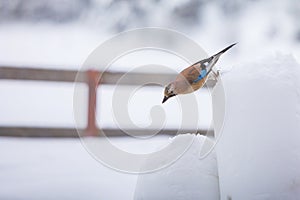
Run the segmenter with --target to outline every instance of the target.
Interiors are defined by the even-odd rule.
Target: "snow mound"
[[[208,142],[212,143],[213,142],[204,136],[188,134],[184,134],[175,137],[173,140],[184,140],[188,137],[194,137],[193,143],[187,151],[174,163],[168,167],[151,173],[138,175],[139,176],[135,193],[135,200],[152,200],[154,199],[159,200],[172,199],[177,200],[181,199],[183,200],[190,199],[188,200],[199,199],[208,199],[210,200],[219,199],[219,188],[216,157],[215,152],[210,153],[207,157],[199,159],[201,151],[205,150]]]
[[[300,66],[292,56],[280,55],[267,58],[259,62],[240,65],[232,69],[229,73],[225,73],[222,79],[225,95],[225,117],[224,122],[217,117],[222,115],[219,110],[218,99],[222,99],[222,87],[216,86],[213,97],[213,103],[216,120],[214,120],[217,132],[220,138],[216,148],[218,164],[221,199],[242,199],[246,200],[261,199],[299,199],[300,195],[300,78]]]

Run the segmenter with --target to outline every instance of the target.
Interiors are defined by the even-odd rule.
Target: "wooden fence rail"
[[[0,79],[21,80],[43,81],[64,82],[74,82],[75,80],[79,82],[88,82],[89,78],[86,72],[81,72],[74,70],[67,70],[45,69],[27,68],[5,67],[0,67]],[[97,84],[109,84],[113,85],[118,83],[124,85],[140,85],[146,82],[150,82],[164,85],[173,80],[176,76],[176,74],[169,74],[147,73],[135,73],[113,72],[106,72],[102,74],[98,71],[92,71],[98,75],[101,74],[101,79]],[[211,87],[216,83],[212,80],[207,80],[206,86]]]
[[[96,124],[96,108],[97,88],[99,84],[108,84],[113,85],[117,84],[126,85],[131,85],[156,84],[165,85],[176,77],[176,74],[141,73],[108,72],[102,72],[94,70],[82,71],[50,69],[40,69],[25,67],[18,67],[2,66],[0,69],[0,80],[21,80],[63,82],[80,82],[88,84],[89,89],[88,100],[89,98],[88,107],[88,123],[84,133],[88,136],[98,136],[99,129]],[[75,129],[63,128],[55,127],[57,128],[37,127],[2,127],[0,129],[0,136],[14,136],[51,137],[78,137],[77,130]],[[116,129],[106,129],[105,132],[109,136],[120,136],[124,135],[123,131]],[[180,132],[191,132],[189,133],[197,132],[201,134],[211,134],[213,131],[201,130],[196,131],[194,130],[183,130]],[[142,129],[140,130],[130,130],[133,131],[138,131],[142,135],[148,135],[154,132],[156,130],[146,130]],[[173,134],[177,133],[177,130],[168,129],[160,132],[160,134]],[[215,85],[215,81],[209,80],[206,84],[207,88]]]

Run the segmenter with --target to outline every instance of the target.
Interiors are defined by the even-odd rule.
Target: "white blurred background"
[[[234,42],[238,42],[238,45],[223,57],[218,64],[218,68],[225,69],[241,62],[254,60],[278,52],[293,54],[299,62],[300,52],[300,24],[299,20],[300,6],[299,1],[289,0],[261,1],[241,1],[237,0],[223,1],[199,1],[195,0],[170,2],[155,0],[151,1],[89,0],[65,0],[61,1],[31,0],[26,1],[18,0],[0,0],[0,66],[26,66],[42,68],[79,69],[89,54],[104,41],[110,38],[121,31],[137,28],[148,27],[158,27],[172,29],[186,35],[196,42],[211,54]],[[44,125],[69,127],[74,125],[72,111],[72,84],[59,84],[59,89],[56,84],[41,83],[1,81],[0,87],[2,96],[0,100],[0,125],[31,125],[40,126]],[[170,55],[153,53],[154,52],[134,53],[116,62],[111,69],[125,72],[135,67],[147,64],[162,64],[173,68],[178,72],[189,65],[182,60]],[[112,89],[101,88],[108,92],[99,102],[99,107],[102,111],[98,113],[100,127],[116,127],[106,106]],[[200,117],[199,128],[209,128],[211,118],[209,95],[203,91],[198,93],[204,102],[199,104]],[[151,106],[160,104],[162,88],[156,90]],[[130,113],[133,118],[141,119],[140,115],[148,116],[140,113],[141,109],[130,109]],[[138,107],[143,106],[143,99],[138,99],[138,94],[135,100]],[[150,122],[136,122],[142,126],[145,126]],[[174,118],[170,125],[174,127],[177,122]],[[172,106],[172,110],[176,107],[175,103],[171,102]]]
[[[259,59],[265,56],[279,52],[292,55],[300,62],[300,1],[292,0],[212,0],[179,0],[173,1],[151,0],[144,1],[130,0],[0,0],[0,66],[6,66],[69,69],[79,70],[84,61],[93,50],[103,42],[122,31],[146,27],[161,27],[181,32],[196,42],[206,50],[208,54],[212,54],[232,43],[239,43],[219,60],[218,67],[225,70],[239,63]],[[0,138],[0,199],[84,199],[132,199],[136,176],[119,173],[104,167],[89,157],[79,142],[62,139],[62,141],[38,139]],[[51,83],[43,82],[0,80],[0,126],[45,126],[74,127],[73,110],[73,83]],[[153,53],[149,51],[134,53],[112,65],[112,70],[125,72],[138,66],[149,64],[161,64],[171,67],[178,72],[188,65],[185,61],[170,55]],[[147,126],[149,120],[150,108],[157,105],[161,106],[162,88],[146,89],[135,96],[135,106],[129,105],[129,113],[135,123],[141,127]],[[98,100],[98,126],[103,127],[116,127],[111,111],[112,86],[106,86],[98,89],[101,96]],[[209,128],[212,119],[210,95],[207,90],[196,92],[199,103],[199,128]],[[150,144],[144,141],[135,146],[132,141],[123,142],[117,138],[114,142],[129,151],[140,152],[156,149],[166,138],[160,138]],[[178,107],[176,101],[171,101],[164,107],[171,120],[167,125],[175,128],[179,119],[173,111]],[[65,193],[65,190],[77,191],[73,193]],[[42,192],[36,194],[37,189]]]

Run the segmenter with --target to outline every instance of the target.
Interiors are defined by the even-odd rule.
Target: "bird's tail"
[[[216,63],[222,54],[232,47],[238,43],[235,43],[231,45],[222,50],[221,51],[214,55],[207,59],[209,59],[209,66],[207,66],[207,68],[209,72],[211,71],[213,67]]]
[[[233,43],[235,44],[232,44],[219,52],[216,54],[211,57],[217,57],[218,58],[224,53],[238,43]]]

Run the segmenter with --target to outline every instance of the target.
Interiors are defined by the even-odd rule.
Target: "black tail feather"
[[[225,52],[229,49],[233,47],[233,46],[237,44],[238,43],[233,43],[235,44],[232,44],[219,52],[213,56],[215,56],[221,54],[223,54]]]

